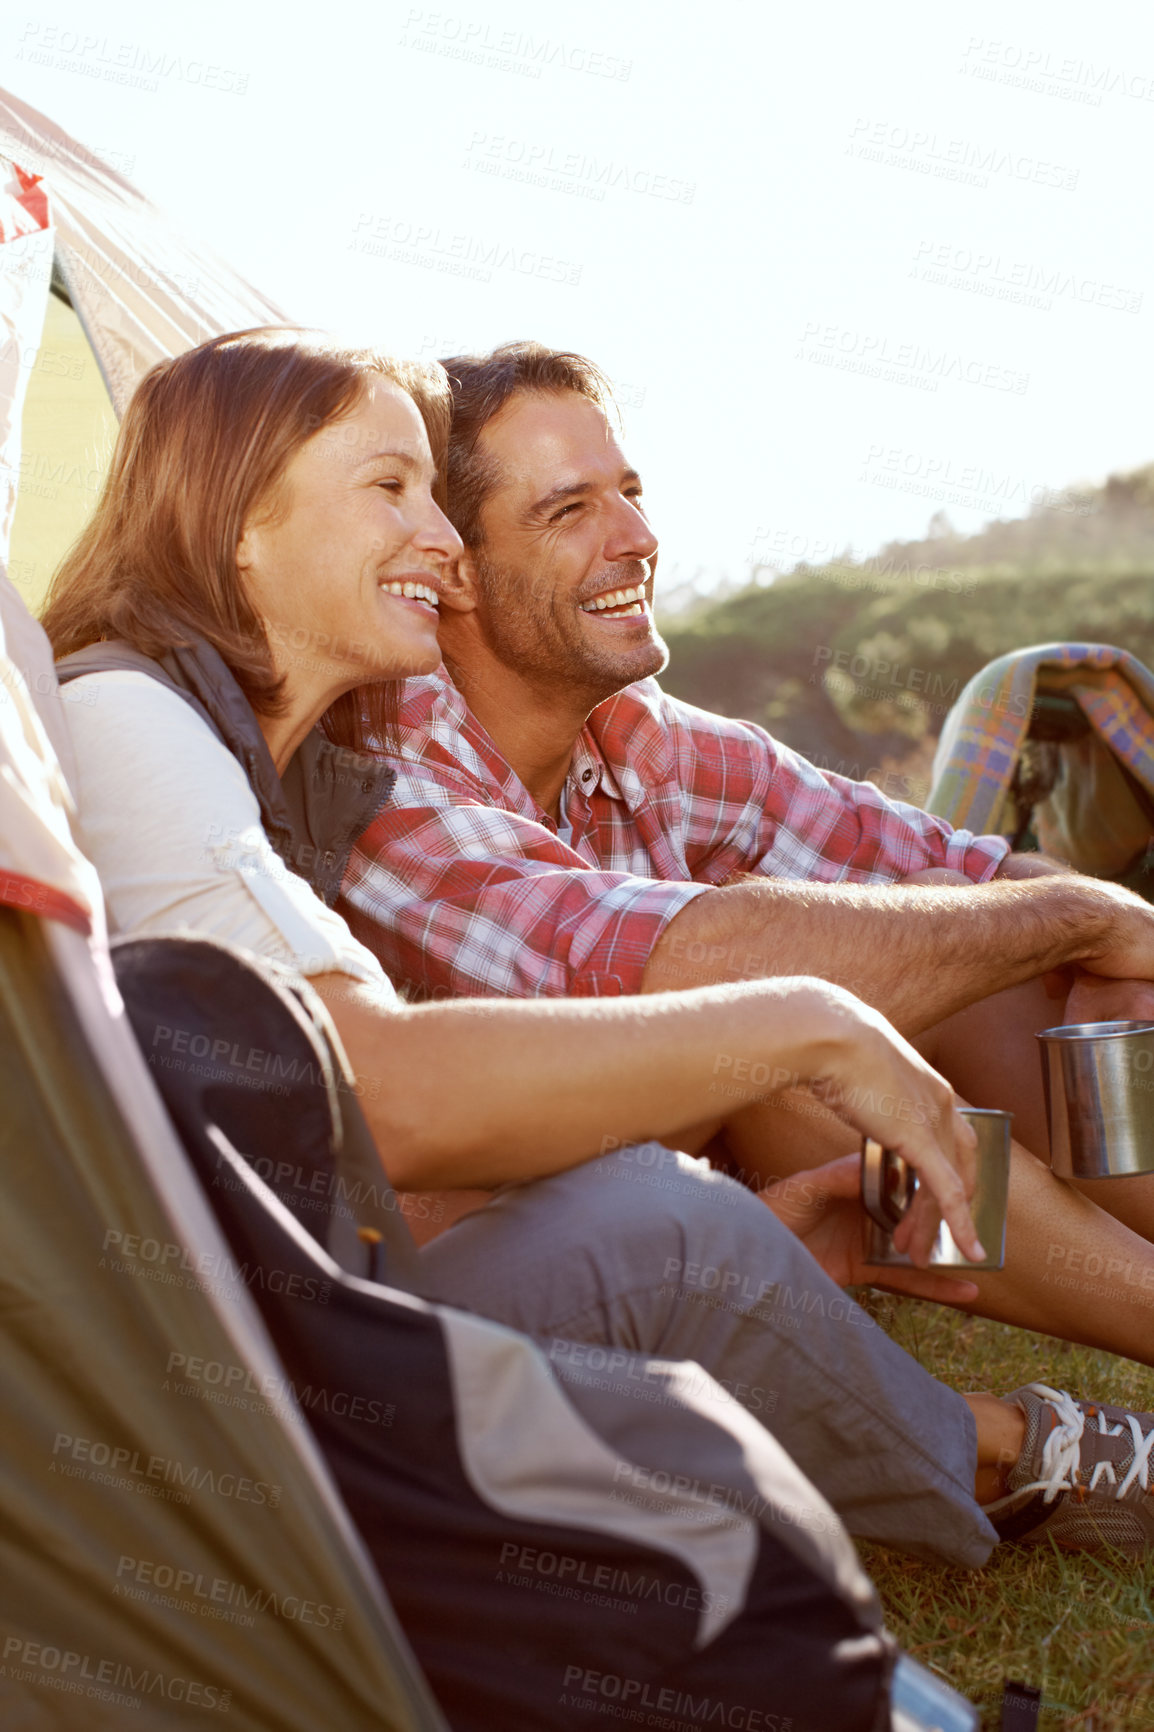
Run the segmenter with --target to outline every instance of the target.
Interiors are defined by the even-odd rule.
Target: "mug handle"
[[[866,1137],[863,1141],[861,1173],[861,1200],[864,1208],[875,1223],[889,1233],[899,1224],[912,1202],[917,1189],[917,1178],[903,1158],[893,1151],[886,1149],[874,1139]]]

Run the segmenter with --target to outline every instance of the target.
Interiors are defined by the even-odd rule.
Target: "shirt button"
[[[583,782],[588,783],[593,777],[593,770],[588,768],[582,772],[581,778]]]

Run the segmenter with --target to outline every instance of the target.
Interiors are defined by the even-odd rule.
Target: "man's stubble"
[[[662,672],[668,661],[668,649],[655,631],[643,644],[615,651],[608,644],[602,649],[582,635],[573,595],[550,582],[547,571],[527,574],[500,567],[479,556],[476,566],[484,636],[493,655],[549,698],[561,690],[582,696],[591,707],[637,680]],[[634,588],[648,580],[648,566],[640,559],[607,568],[593,584],[585,586],[590,596],[611,588]]]

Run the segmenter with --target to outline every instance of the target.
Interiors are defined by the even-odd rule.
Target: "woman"
[[[603,1003],[480,1001],[405,1006],[332,909],[349,846],[387,794],[379,771],[355,750],[386,726],[388,681],[436,667],[439,587],[461,544],[433,497],[450,407],[444,374],[281,328],[223,336],[152,370],[128,407],[101,504],[56,578],[44,623],[83,702],[66,706],[78,761],[81,840],[102,876],[113,927],[139,934],[192,928],[295,965],[325,997],[347,1048],[388,1175],[399,1189],[510,1186],[422,1252],[423,1291],[543,1336],[602,1341],[698,1361],[735,1392],[779,1388],[773,1431],[830,1499],[858,1532],[961,1561],[980,1561],[994,1537],[968,1490],[995,1498],[1023,1443],[1023,1403],[946,1392],[876,1330],[828,1320],[861,1317],[831,1284],[862,1278],[854,1161],[823,1170],[824,1185],[757,1198],[658,1144],[714,1116],[717,1074],[768,1062],[821,1084],[826,1101],[845,1095],[849,1122],[897,1148],[923,1176],[923,1197],[896,1237],[921,1262],[937,1227],[935,1196],[962,1248],[980,1254],[965,1198],[972,1134],[955,1113],[950,1088],[869,1007],[823,982],[779,979]],[[974,1286],[911,1270],[888,1284],[935,1297],[972,1298]],[[721,1308],[691,1290],[704,1268],[740,1295]],[[805,1320],[757,1305],[773,1290],[806,1295]],[[904,1103],[900,1120],[873,1106],[887,1095]],[[772,1212],[788,1215],[827,1273]]]

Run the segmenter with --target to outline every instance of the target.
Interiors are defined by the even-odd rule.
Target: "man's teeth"
[[[641,614],[644,610],[645,589],[643,585],[630,589],[621,589],[600,595],[582,606],[582,610],[590,613],[621,608],[625,610],[621,617],[627,617]]]
[[[437,608],[439,598],[436,591],[427,586],[411,581],[389,581],[379,586],[386,593],[412,599],[420,599]]]

